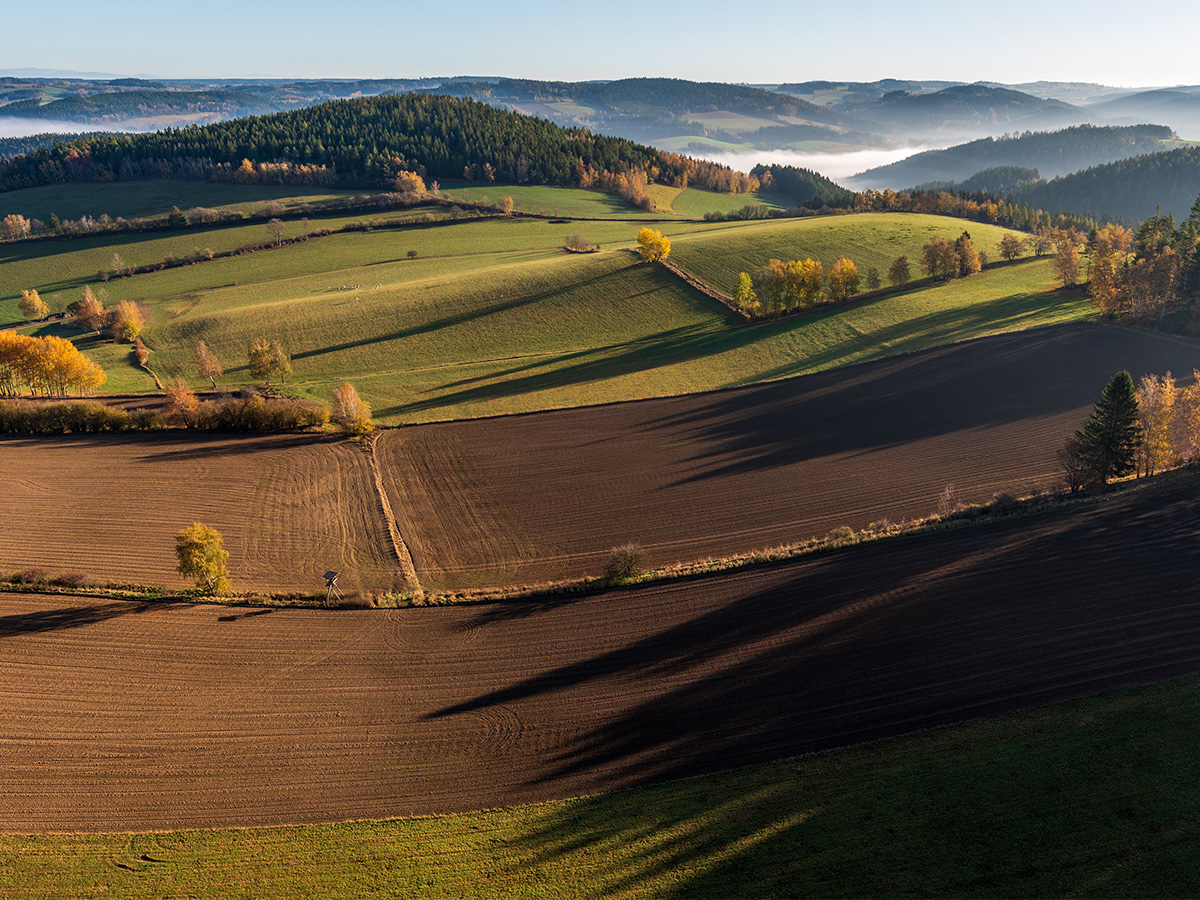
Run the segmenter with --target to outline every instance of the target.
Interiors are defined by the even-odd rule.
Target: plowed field
[[[327,820],[485,807],[587,792],[738,765],[1200,670],[1200,480],[1190,475],[1123,497],[1047,515],[867,545],[782,566],[542,605],[526,603],[393,611],[235,610],[207,606],[140,604],[0,594],[0,766],[0,822],[6,830],[113,830]]]
[[[823,535],[833,527],[923,516],[936,510],[940,493],[952,482],[966,501],[985,502],[997,491],[1017,493],[1057,483],[1060,470],[1054,453],[1081,423],[1114,371],[1187,375],[1200,364],[1200,347],[1156,335],[1100,326],[1072,326],[991,338],[831,372],[716,393],[512,417],[406,428],[383,434],[377,447],[392,503],[423,583],[453,587],[529,582],[601,574],[611,548],[633,540],[645,547],[654,566],[736,553]]]
[[[213,526],[223,535],[232,580],[236,588],[280,592],[321,590],[326,569],[345,570],[342,589],[358,592],[390,589],[398,571],[365,453],[346,442],[305,436],[251,436],[135,435],[40,439],[0,439],[0,469],[4,474],[4,492],[0,499],[0,559],[6,572],[32,566],[87,574],[93,578],[171,586],[187,584],[175,571],[174,533],[197,520]]]

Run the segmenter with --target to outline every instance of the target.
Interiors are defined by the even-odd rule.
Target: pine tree
[[[1107,484],[1110,478],[1125,476],[1135,471],[1141,442],[1138,419],[1138,405],[1132,378],[1127,370],[1117,373],[1103,391],[1090,416],[1075,436],[1081,446],[1081,451],[1090,471],[1091,480],[1103,485]]]

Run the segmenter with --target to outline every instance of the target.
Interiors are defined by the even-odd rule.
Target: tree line
[[[1191,316],[1194,302],[1200,297],[1200,200],[1198,196],[1187,219],[1177,227],[1173,216],[1159,213],[1148,219],[1135,231],[1113,223],[1092,231],[1087,238],[1089,291],[1104,314],[1114,318],[1162,323],[1171,318],[1185,319]]]

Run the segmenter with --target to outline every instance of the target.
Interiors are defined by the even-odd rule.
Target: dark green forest
[[[1051,132],[1035,132],[997,138],[987,137],[942,150],[926,151],[889,165],[872,169],[851,179],[856,186],[900,189],[924,184],[962,182],[981,170],[1002,166],[1012,166],[1037,169],[1046,178],[1063,175],[1089,167],[1141,154],[1162,152],[1162,142],[1173,137],[1170,127],[1154,125],[1141,125],[1124,127],[1080,125]]]
[[[326,179],[312,170],[324,171],[336,184],[383,186],[401,170],[413,170],[428,178],[491,178],[501,182],[559,185],[580,184],[588,172],[644,170],[655,180],[672,183],[688,170],[682,159],[627,140],[597,135],[580,128],[564,128],[545,120],[504,111],[473,100],[420,94],[332,101],[310,108],[146,134],[105,136],[79,140],[39,150],[0,165],[0,190],[74,181],[123,180],[148,176],[235,180],[242,161],[281,163],[306,169],[298,174],[281,165],[274,172],[274,178]]]
[[[1069,210],[1093,215],[1098,218],[1115,217],[1140,220],[1153,216],[1160,205],[1163,213],[1183,218],[1187,216],[1194,200],[1200,192],[1200,146],[1188,146],[1165,152],[1138,156],[1090,168],[1084,171],[1028,187],[1020,193],[1021,200],[1047,210]]]

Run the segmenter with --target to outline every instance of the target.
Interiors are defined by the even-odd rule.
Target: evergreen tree
[[[1135,471],[1141,441],[1138,425],[1138,405],[1132,378],[1127,370],[1117,373],[1103,391],[1089,418],[1075,435],[1092,480],[1103,485],[1111,478],[1125,476]]]

